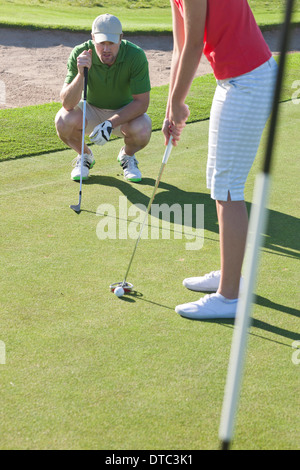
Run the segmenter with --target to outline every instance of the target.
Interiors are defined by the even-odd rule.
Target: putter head
[[[74,211],[79,214],[81,210],[81,204],[77,204],[79,205],[70,205],[70,208]]]
[[[110,285],[111,292],[115,292],[114,291],[117,287],[121,287],[123,288],[125,293],[129,293],[131,292],[133,288],[133,284],[126,282],[122,281],[124,282],[118,282]]]
[[[81,209],[81,204],[82,192],[80,188],[79,195],[79,200],[78,205],[70,205],[70,208],[75,211],[75,212],[79,214]],[[80,184],[82,183],[82,179],[80,183]]]

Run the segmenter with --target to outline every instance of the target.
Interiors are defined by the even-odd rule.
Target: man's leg
[[[83,113],[80,108],[78,108],[68,111],[63,108],[56,114],[55,122],[57,133],[60,139],[70,147],[75,150],[78,154],[74,168],[71,173],[71,179],[75,181],[80,181],[81,170],[81,166],[82,138]],[[84,141],[83,171],[82,178],[85,181],[89,175],[89,170],[94,166],[95,162],[93,154]]]
[[[129,156],[133,156],[137,152],[147,146],[150,140],[152,127],[150,117],[146,114],[145,114],[121,126],[121,131],[124,136],[124,141],[125,145],[124,148],[124,152]]]
[[[124,137],[124,147],[119,151],[118,160],[124,171],[124,176],[128,181],[137,182],[141,181],[142,177],[141,173],[138,167],[138,163],[135,157],[135,153],[144,148],[149,142],[151,135],[152,126],[151,124],[151,120],[147,114],[145,114],[121,126],[121,132]]]
[[[82,124],[83,114],[80,108],[78,108],[68,111],[63,108],[56,114],[55,122],[57,133],[60,139],[67,145],[71,148],[75,150],[79,155],[81,154],[82,134]],[[84,152],[89,154],[91,152],[85,143]]]

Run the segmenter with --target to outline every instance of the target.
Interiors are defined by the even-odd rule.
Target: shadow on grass
[[[299,319],[300,315],[300,310],[284,305],[275,302],[262,296],[256,295],[255,298],[255,303],[263,307],[274,310],[277,312],[281,312],[286,314],[294,316]],[[291,331],[281,328],[275,326],[260,320],[254,319],[252,325],[256,328],[263,330],[268,331],[277,335],[285,337],[292,340],[296,340],[299,339],[299,331]]]
[[[260,330],[272,333],[279,337],[283,337],[292,340],[292,341],[299,340],[299,332],[292,331],[282,328],[276,326],[258,319],[252,318],[249,334],[253,336],[259,337],[259,336],[254,329]],[[299,310],[280,304],[273,302],[266,298],[259,296],[255,296],[254,303],[261,306],[291,315],[299,318],[300,314]],[[122,301],[130,303],[142,301],[162,308],[163,309],[170,310],[175,313],[175,306],[171,306],[159,303],[147,298],[144,298],[142,293],[134,290],[132,292],[127,294],[121,298]],[[211,323],[218,323],[225,326],[227,325],[234,327],[235,319],[223,319],[201,320],[195,320],[185,318],[182,320]],[[262,337],[263,339],[290,347],[290,346],[273,339]],[[199,297],[201,293],[195,293]]]
[[[298,235],[300,231],[300,219],[274,210],[268,210],[268,220],[266,232],[263,236],[263,250],[269,250],[276,255],[299,259],[300,257],[300,239]],[[174,204],[179,204],[183,214],[184,209],[184,205],[192,205],[194,209],[196,204],[204,204],[204,229],[213,233],[218,234],[218,226],[215,203],[210,197],[209,193],[192,192],[188,192],[161,180],[153,203],[159,205],[166,204],[170,207]],[[148,206],[149,197],[144,194],[143,187],[154,187],[156,181],[152,178],[144,178],[140,183],[132,184],[120,179],[114,177],[97,175],[91,176],[85,184],[89,185],[93,184],[112,187],[119,189],[122,194],[125,195],[130,203]],[[187,221],[192,228],[197,228],[195,210],[193,210],[192,218]],[[174,222],[174,215],[171,211],[168,215],[170,224]],[[251,203],[246,203],[248,212],[250,214],[251,207]],[[164,215],[163,212],[159,212],[159,219],[163,220]]]
[[[128,293],[121,298],[121,300],[125,302],[132,303],[136,302],[137,300],[140,301],[146,302],[159,307],[173,311],[174,311],[174,308],[167,305],[162,304],[149,299],[144,298],[142,293],[138,291],[134,290],[133,290],[129,293]]]
[[[283,256],[295,259],[299,258],[300,247],[298,234],[300,230],[299,219],[283,213],[272,210],[268,210],[268,219],[267,230],[263,236],[264,242],[264,250],[272,250],[267,252],[276,255]],[[218,226],[216,213],[215,202],[211,199],[209,194],[197,192],[190,192],[184,191],[177,187],[161,181],[154,202],[156,204],[167,204],[170,206],[176,203],[180,205],[183,212],[185,204],[204,204],[204,226],[205,230],[218,234]],[[144,178],[139,184],[132,184],[114,177],[98,176],[91,176],[85,184],[93,184],[102,185],[118,188],[122,194],[126,196],[128,200],[131,204],[142,204],[147,207],[150,198],[144,194],[143,190],[146,186],[154,188],[155,180],[151,178]],[[293,340],[299,339],[299,333],[274,326],[261,320],[253,319],[252,326],[258,329],[270,332],[283,337]],[[293,316],[299,317],[299,310],[288,306],[276,303],[269,299],[257,295],[253,301],[258,305]],[[132,294],[126,295],[121,299],[125,302],[132,302],[141,301],[150,303],[164,309],[175,311],[175,306],[164,305],[143,297],[143,294],[133,290]],[[234,326],[234,320],[226,320],[204,320],[231,326]],[[194,213],[191,222],[192,228],[197,228]],[[251,203],[246,203],[248,212],[250,214],[251,207]],[[159,218],[163,219],[164,213],[159,212]],[[251,330],[251,335],[259,336]],[[216,237],[212,241],[217,242]]]
[[[159,205],[166,204],[170,207],[174,204],[179,204],[183,215],[184,205],[190,205],[194,208],[196,204],[204,204],[205,229],[218,234],[218,228],[216,214],[215,202],[211,199],[209,194],[197,192],[188,192],[165,182],[161,181],[157,190],[153,203]],[[156,179],[144,177],[140,183],[132,184],[117,178],[113,177],[100,176],[96,175],[89,178],[84,184],[97,184],[103,186],[108,186],[118,188],[123,195],[127,197],[128,201],[133,205],[142,205],[147,208],[152,193],[149,192],[149,196],[145,195],[142,188],[147,186],[151,188],[155,187]],[[164,214],[164,211],[159,211],[159,219],[174,223],[174,212]],[[192,218],[187,218],[187,222],[190,227],[197,228],[197,223],[195,210],[193,209]],[[165,214],[168,218],[164,218]],[[150,210],[150,214],[153,215]]]

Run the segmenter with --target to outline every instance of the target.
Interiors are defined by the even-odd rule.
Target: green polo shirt
[[[71,83],[78,73],[77,64],[77,56],[81,54],[84,50],[92,49],[92,65],[88,75],[87,102],[101,109],[118,109],[130,103],[133,99],[132,95],[145,93],[151,90],[149,75],[148,62],[145,53],[141,48],[126,40],[121,41],[120,48],[115,63],[111,66],[102,63],[97,54],[92,39],[75,47],[71,53],[67,64],[68,72],[64,83]]]

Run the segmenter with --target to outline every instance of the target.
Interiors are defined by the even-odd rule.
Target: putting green
[[[187,125],[179,147],[173,149],[155,199],[155,204],[204,205],[204,232],[191,232],[195,239],[189,239],[179,224],[164,225],[167,215],[149,218],[148,237],[141,239],[128,278],[134,285],[134,293],[119,299],[110,292],[109,284],[123,280],[139,228],[138,203],[146,206],[159,170],[164,149],[162,133],[154,132],[149,146],[137,155],[144,180],[139,185],[125,182],[116,160],[121,141],[114,141],[101,148],[94,148],[96,164],[87,183],[83,185],[82,211],[78,216],[68,206],[78,202],[79,185],[70,180],[72,150],[45,155],[1,162],[0,187],[1,207],[1,318],[0,339],[5,344],[6,360],[0,367],[0,385],[2,405],[0,411],[1,449],[216,449],[218,445],[218,430],[233,329],[233,321],[197,322],[184,320],[174,312],[175,305],[199,297],[183,288],[182,279],[188,275],[207,272],[219,267],[218,230],[214,205],[205,186],[208,121]],[[269,224],[262,253],[251,331],[233,449],[299,449],[297,422],[294,415],[298,404],[299,370],[293,346],[298,339],[299,273],[297,267],[299,255],[299,194],[297,190],[299,169],[298,148],[299,112],[297,105],[291,102],[280,105],[280,126],[277,137],[269,207]],[[260,168],[263,151],[263,144],[247,183],[246,200],[251,201],[254,178]],[[186,244],[191,241],[203,243],[200,250],[187,250]],[[151,239],[151,227],[159,238]],[[195,217],[189,223],[195,229]],[[157,232],[155,224],[162,226]]]

